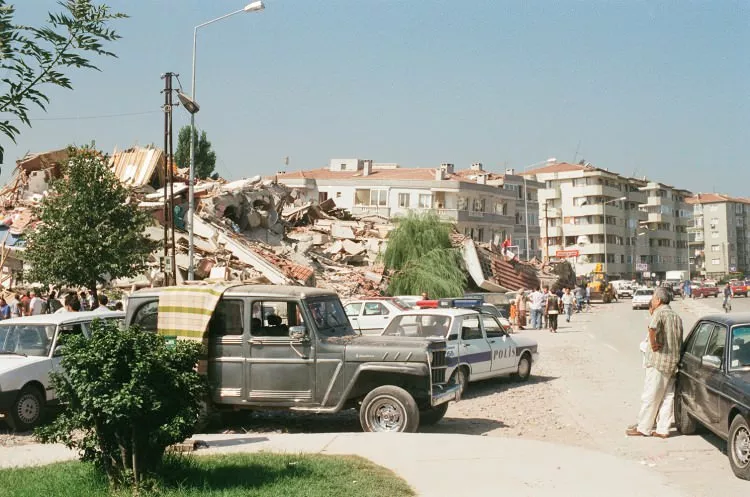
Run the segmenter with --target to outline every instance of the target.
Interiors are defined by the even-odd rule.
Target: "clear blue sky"
[[[718,191],[750,197],[750,96],[750,1],[659,1],[343,0],[267,0],[265,12],[240,15],[199,30],[197,98],[202,107],[197,122],[208,134],[218,155],[217,172],[229,178],[272,173],[283,167],[282,157],[290,156],[289,170],[321,167],[332,157],[358,157],[430,168],[446,161],[464,167],[477,160],[491,169],[518,168],[553,156],[570,162],[576,157],[623,174],[643,175],[698,192]],[[111,6],[132,16],[116,24],[124,38],[111,47],[120,58],[98,61],[102,72],[73,73],[74,91],[53,91],[48,113],[32,112],[38,119],[156,111],[145,115],[104,119],[35,121],[32,129],[24,129],[17,146],[8,143],[2,177],[6,179],[15,159],[26,153],[93,141],[102,149],[163,142],[160,73],[179,72],[184,87],[190,89],[192,26],[244,6],[246,0],[110,0]],[[56,3],[51,0],[16,0],[20,21],[32,23]],[[183,109],[177,109],[176,126],[189,122]]]

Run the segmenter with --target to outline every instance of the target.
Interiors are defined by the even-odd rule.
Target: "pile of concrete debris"
[[[383,267],[377,263],[391,225],[377,220],[355,220],[348,211],[338,208],[332,200],[319,203],[303,202],[287,187],[270,180],[255,177],[232,182],[221,180],[199,180],[195,185],[196,212],[194,222],[195,278],[210,280],[234,280],[263,283],[317,286],[335,290],[343,296],[380,294],[384,286]],[[165,229],[165,196],[172,201],[175,230],[175,261],[178,285],[186,280],[189,265],[187,224],[188,202],[188,182],[185,170],[173,169],[175,182],[169,186],[165,181],[163,151],[154,147],[135,147],[113,153],[108,162],[115,175],[131,192],[131,199],[153,216],[154,223],[145,230],[148,237],[161,242],[172,239]],[[23,269],[23,233],[37,225],[34,209],[47,193],[51,179],[60,177],[62,164],[69,158],[66,149],[27,156],[19,160],[12,179],[0,192],[0,267],[0,284],[7,288],[13,287]],[[114,286],[128,289],[163,285],[163,248],[159,248],[149,259],[149,270],[137,277],[109,282]]]

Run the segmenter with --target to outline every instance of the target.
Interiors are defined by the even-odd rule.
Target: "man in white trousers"
[[[645,363],[646,369],[644,387],[637,424],[628,428],[626,432],[627,436],[655,436],[661,438],[668,438],[673,415],[674,389],[675,380],[683,339],[683,327],[682,318],[669,306],[670,298],[666,288],[660,287],[655,290],[650,306],[651,318],[648,328],[648,339],[645,348]],[[656,431],[652,430],[656,422]]]

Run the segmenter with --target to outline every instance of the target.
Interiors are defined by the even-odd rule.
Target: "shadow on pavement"
[[[468,388],[462,397],[465,399],[471,399],[501,392],[514,388],[522,387],[550,381],[557,380],[559,377],[545,376],[538,376],[532,375],[527,381],[520,381],[511,377],[507,377],[493,378],[470,383]]]
[[[485,418],[454,418],[446,417],[435,425],[429,426],[421,426],[418,431],[422,433],[445,434],[476,435],[482,435],[497,429],[510,427],[500,420]]]

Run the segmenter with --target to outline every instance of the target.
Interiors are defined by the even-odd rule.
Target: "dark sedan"
[[[728,442],[727,451],[732,469],[737,477],[750,481],[750,313],[738,313],[702,317],[696,324],[684,342],[675,395],[675,421],[680,433],[691,434],[696,431],[698,422]]]

